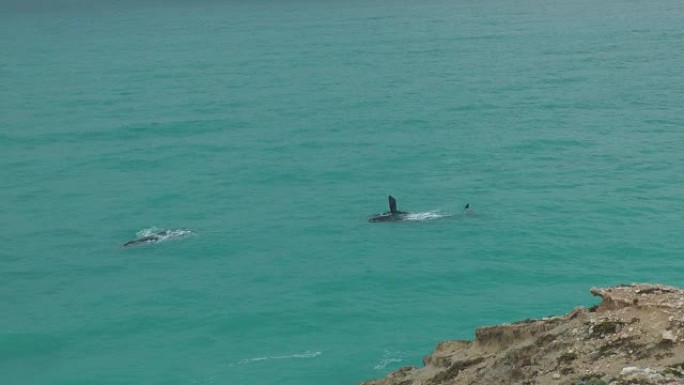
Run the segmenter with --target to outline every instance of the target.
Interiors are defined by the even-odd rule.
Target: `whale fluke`
[[[397,206],[396,199],[390,195],[388,197],[390,213],[394,214],[395,213],[397,212]]]
[[[388,197],[389,211],[381,214],[377,214],[370,217],[369,220],[371,222],[375,222],[396,221],[404,219],[408,212],[401,211],[397,210],[397,202],[395,198],[390,195]]]
[[[407,212],[397,210],[397,202],[395,198],[390,195],[389,194],[388,199],[390,211],[384,214],[410,214]]]

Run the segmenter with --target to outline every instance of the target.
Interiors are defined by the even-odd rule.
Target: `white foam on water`
[[[288,355],[276,356],[264,356],[245,359],[238,362],[238,364],[242,365],[251,363],[255,362],[271,360],[294,359],[306,359],[313,358],[317,357],[323,353],[320,351],[306,351],[306,352]]]
[[[149,236],[157,232],[162,231],[162,230],[156,227],[152,227],[150,228],[144,229],[137,232],[136,235],[139,238],[146,237],[144,236]]]
[[[387,350],[385,350],[383,356],[376,365],[373,366],[373,369],[380,371],[385,370],[388,365],[395,363],[401,362],[403,360],[397,357],[399,354],[399,352]]]
[[[449,216],[444,214],[440,214],[436,211],[431,211],[429,212],[409,213],[404,216],[404,221],[426,221],[438,219],[443,218]]]
[[[156,236],[157,238],[153,243],[164,241],[171,239],[175,239],[184,237],[195,234],[195,231],[187,229],[178,229],[166,230],[158,228],[153,226],[149,228],[141,230],[135,234],[140,238],[151,236]]]

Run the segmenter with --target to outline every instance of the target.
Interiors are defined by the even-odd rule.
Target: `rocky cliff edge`
[[[424,368],[403,367],[378,380],[363,383],[363,385],[476,385],[517,384],[521,385],[544,384],[573,385],[663,385],[684,384],[684,291],[674,287],[646,284],[633,284],[607,288],[592,288],[590,293],[603,299],[599,305],[589,308],[578,307],[565,316],[522,321],[511,324],[479,328],[474,341],[448,341],[438,344],[434,352],[423,359]]]

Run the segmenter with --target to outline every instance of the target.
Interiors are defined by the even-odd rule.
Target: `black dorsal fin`
[[[397,206],[396,199],[390,195],[388,196],[389,206],[390,212],[393,214],[397,213]]]
[[[469,203],[467,203],[464,208],[464,210],[468,210],[470,208]]]

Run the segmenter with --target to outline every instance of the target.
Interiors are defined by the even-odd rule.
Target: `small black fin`
[[[393,214],[397,213],[397,206],[396,199],[390,195],[388,196],[389,206],[390,212]]]
[[[464,208],[464,210],[469,210],[470,208],[469,203],[467,203]]]

